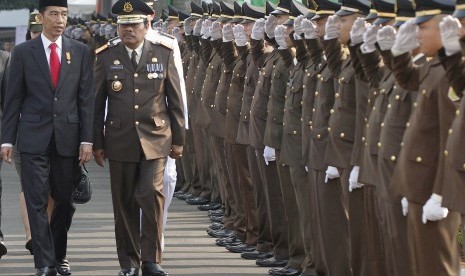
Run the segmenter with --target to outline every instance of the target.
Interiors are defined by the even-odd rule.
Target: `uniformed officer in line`
[[[118,257],[121,268],[119,275],[138,275],[139,268],[142,267],[142,275],[168,275],[161,267],[161,235],[164,197],[162,193],[164,169],[168,155],[178,159],[182,154],[185,133],[184,124],[184,114],[179,77],[174,61],[172,44],[163,41],[150,42],[144,38],[150,27],[146,16],[153,12],[148,5],[139,0],[118,1],[112,8],[112,12],[118,15],[118,30],[121,41],[118,45],[109,47],[98,54],[95,70],[96,90],[94,157],[97,163],[102,167],[105,159],[109,158],[112,195],[115,217],[115,230]],[[105,119],[105,106],[108,99],[108,113]],[[138,217],[142,209],[142,219]]]
[[[442,207],[442,192],[449,190],[449,183],[443,181],[444,171],[444,163],[447,158],[446,145],[446,140],[458,106],[458,98],[454,90],[450,88],[450,84],[445,71],[438,58],[438,52],[443,47],[439,27],[440,21],[448,14],[452,14],[455,6],[454,1],[445,1],[429,0],[417,3],[416,12],[416,19],[408,21],[400,28],[391,51],[394,56],[393,61],[393,71],[399,84],[406,89],[419,91],[402,143],[402,148],[391,183],[395,192],[407,198],[408,202],[408,239],[414,275],[459,275],[459,258],[456,243],[456,237],[457,229],[461,219],[460,214]],[[416,67],[411,64],[411,51],[419,45],[422,53],[427,57],[427,62],[422,66]]]
[[[267,157],[264,157],[265,151],[264,139],[271,87],[273,82],[273,73],[277,63],[281,58],[278,52],[274,38],[266,36],[265,29],[266,21],[263,17],[255,22],[251,34],[251,51],[253,59],[260,69],[259,78],[251,105],[249,132],[249,137],[250,145],[255,148],[259,168],[263,183],[262,191],[257,194],[265,203],[270,225],[271,236],[273,244],[273,251],[265,253],[257,250],[250,252],[245,252],[241,256],[248,259],[258,259],[273,256],[278,259],[288,259],[289,254],[288,241],[288,222],[285,210],[284,202],[279,181],[277,164],[275,160],[275,153],[268,147]],[[277,18],[270,14],[278,7],[273,5],[270,1],[266,1],[265,12],[268,17],[268,29],[271,22],[276,22]]]
[[[317,0],[318,7],[315,15],[310,22],[304,20],[302,24],[307,45],[313,60],[320,56],[320,63],[316,65],[316,69],[307,71],[307,78],[312,79],[316,74],[317,82],[314,91],[314,104],[310,107],[312,114],[308,117],[303,113],[302,127],[311,130],[303,139],[309,139],[309,154],[307,160],[306,158],[309,178],[309,183],[311,187],[312,205],[311,209],[314,213],[311,226],[314,233],[320,233],[321,237],[314,238],[314,248],[320,246],[321,253],[325,262],[327,275],[352,275],[350,260],[349,222],[346,213],[346,198],[348,190],[346,185],[342,186],[340,178],[328,179],[325,184],[326,171],[328,164],[325,158],[325,152],[327,147],[329,131],[328,126],[331,113],[335,99],[340,97],[337,80],[332,73],[327,63],[327,55],[322,49],[325,32],[325,25],[329,16],[333,15],[342,7],[337,1],[327,0]],[[337,251],[330,249],[338,247]]]
[[[329,17],[325,27],[324,48],[329,68],[334,76],[339,82],[334,105],[330,112],[331,116],[328,129],[329,137],[325,155],[326,161],[329,165],[327,169],[327,179],[341,178],[343,190],[349,187],[349,178],[353,167],[352,156],[354,149],[357,109],[357,96],[355,82],[355,72],[352,62],[351,54],[348,49],[350,38],[350,31],[356,18],[366,16],[369,12],[370,2],[363,0],[343,1],[341,8],[336,14]],[[363,231],[363,191],[358,189],[345,196],[346,206],[349,216],[349,229],[351,245],[351,262],[353,275],[366,275],[366,248],[365,235]]]

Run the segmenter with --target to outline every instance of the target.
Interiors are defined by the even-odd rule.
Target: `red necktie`
[[[57,45],[56,43],[51,43],[49,47],[51,51],[50,56],[50,69],[51,77],[54,88],[56,88],[57,87],[60,69],[60,61],[58,55],[56,51]]]

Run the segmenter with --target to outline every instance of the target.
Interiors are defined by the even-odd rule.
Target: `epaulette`
[[[95,54],[98,54],[109,48],[113,47],[117,45],[121,42],[121,39],[118,37],[114,37],[116,38],[109,39],[107,43],[95,50]]]
[[[171,50],[173,50],[174,39],[168,38],[168,36],[163,36],[161,35],[152,41],[150,42],[157,45],[161,45]]]
[[[175,36],[169,34],[164,32],[160,32],[158,33],[172,39],[176,39]]]

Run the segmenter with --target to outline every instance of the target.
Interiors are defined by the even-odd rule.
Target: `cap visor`
[[[306,14],[305,17],[307,19],[311,19],[317,14],[313,13],[310,12]]]
[[[256,21],[248,19],[244,19],[241,21],[237,23],[241,24],[254,23],[256,22]]]
[[[393,18],[382,17],[378,17],[373,23],[375,25],[381,25],[386,23],[392,20]]]
[[[277,9],[272,12],[270,13],[273,15],[285,15],[289,14],[285,12]]]
[[[342,10],[342,9],[338,11],[334,14],[340,16],[345,16],[353,14],[354,12],[349,11],[345,10]]]
[[[457,10],[453,13],[453,17],[460,19],[461,19],[465,17],[465,10]]]
[[[434,17],[434,15],[425,15],[427,16],[422,16],[416,17],[415,21],[415,25],[416,24],[418,25],[423,23],[427,21],[428,21]]]
[[[282,24],[285,25],[289,26],[289,25],[293,26],[294,22],[294,19],[289,19]]]

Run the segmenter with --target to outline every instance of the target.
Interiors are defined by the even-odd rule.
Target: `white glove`
[[[371,53],[377,50],[375,45],[377,40],[376,41],[378,31],[380,27],[379,25],[373,25],[368,28],[368,30],[364,33],[363,38],[364,42],[361,47],[361,51],[364,53]]]
[[[178,42],[182,41],[182,38],[180,34],[180,28],[178,27],[174,27],[172,31],[172,35],[176,38]]]
[[[197,19],[195,26],[194,26],[192,34],[196,36],[201,36],[202,34],[203,21],[204,21],[203,19],[199,19],[198,21]]]
[[[240,47],[243,46],[244,46],[247,44],[247,40],[243,25],[238,24],[233,27],[233,32],[235,40],[236,45]]]
[[[325,35],[324,39],[327,40],[338,38],[339,38],[341,30],[341,21],[339,16],[335,15],[330,15],[332,16],[329,16],[325,26]]]
[[[265,20],[264,18],[259,18],[254,24],[252,29],[251,38],[255,40],[263,40],[264,38]]]
[[[349,192],[351,192],[355,190],[355,189],[362,188],[364,185],[360,183],[358,183],[359,170],[359,166],[354,166],[350,174],[349,181]]]
[[[269,165],[269,162],[276,161],[275,150],[276,149],[266,146],[265,147],[263,155],[266,165]]]
[[[231,24],[228,23],[223,26],[223,32],[222,30],[223,36],[223,42],[229,42],[234,40],[233,28]]]
[[[417,37],[417,26],[415,23],[415,18],[411,19],[406,22],[400,27],[398,32],[393,46],[391,50],[393,55],[396,56],[409,52],[417,48],[419,45]]]
[[[350,34],[351,45],[357,45],[363,42],[363,36],[364,34],[371,25],[372,24],[365,22],[364,18],[358,17],[354,22],[351,29]]]
[[[281,50],[289,48],[287,46],[287,44],[285,38],[285,31],[286,27],[282,25],[277,25],[274,32],[275,37],[275,41],[276,41],[279,47],[277,48]]]
[[[403,216],[407,216],[408,212],[408,202],[407,198],[404,197],[401,199],[402,211]]]
[[[457,18],[453,18],[452,16],[448,15],[442,19],[442,20],[439,24],[441,35],[442,44],[445,49],[446,55],[449,56],[453,55],[461,51],[460,41],[460,30],[462,26],[460,22]]]
[[[301,25],[303,20],[305,17],[303,15],[299,15],[294,21],[294,33],[301,37],[304,32]]]
[[[302,24],[301,22],[301,27],[303,30],[304,35],[305,39],[315,39],[319,36],[318,35],[316,31],[316,27],[317,27],[311,20],[307,19],[303,19]]]
[[[219,39],[222,38],[222,26],[220,22],[215,22],[217,21],[213,22],[211,29],[211,41],[214,41]]]
[[[328,166],[327,170],[326,171],[325,183],[327,183],[329,179],[334,179],[340,177],[338,169],[336,167]]]
[[[293,39],[296,40],[302,40],[302,37],[297,34],[294,32],[293,35]]]
[[[429,219],[431,221],[436,221],[441,220],[447,217],[448,213],[448,209],[443,207],[441,207],[442,201],[442,196],[433,193],[430,198],[425,204],[423,207],[423,211],[422,220],[425,225]]]
[[[377,36],[377,42],[379,46],[382,51],[391,50],[394,44],[396,37],[396,33],[397,33],[396,29],[392,26],[388,25],[383,27],[378,31]]]
[[[265,26],[265,31],[268,37],[270,38],[274,38],[275,36],[274,32],[278,22],[277,17],[271,15],[266,19]]]
[[[306,173],[307,172],[309,172],[308,166],[305,166]]]
[[[212,22],[209,20],[205,20],[202,24],[202,28],[201,32],[203,40],[204,39],[208,39],[211,35]]]
[[[184,28],[186,36],[190,36],[192,33],[193,29],[191,25],[192,23],[192,19],[190,18],[188,18],[184,20]]]

